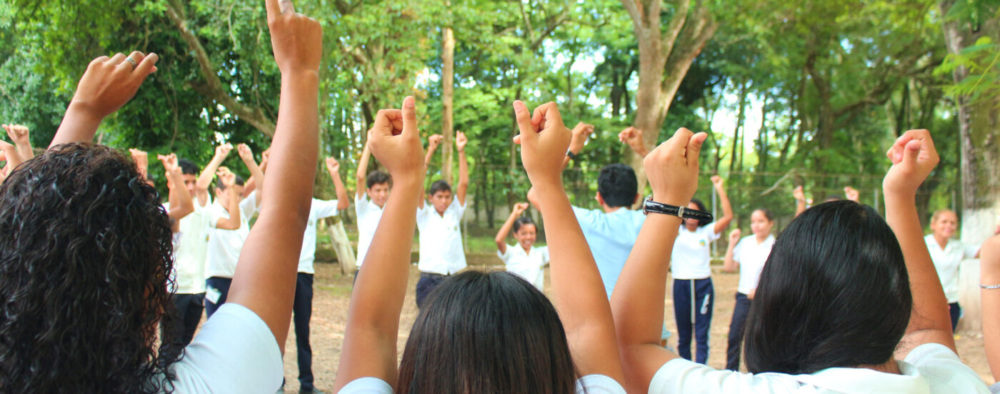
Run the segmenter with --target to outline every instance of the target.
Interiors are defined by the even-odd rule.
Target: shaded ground
[[[338,264],[316,264],[315,294],[312,321],[311,339],[314,358],[313,365],[316,386],[326,392],[332,392],[340,355],[353,275],[341,275]],[[709,365],[720,369],[724,367],[728,330],[734,305],[734,297],[739,275],[722,273],[716,266],[713,274],[716,296],[714,316],[711,331]],[[969,365],[989,384],[993,383],[984,354],[981,334],[957,335],[958,350],[964,362]],[[401,354],[409,331],[417,315],[417,310],[414,299],[414,289],[419,273],[415,266],[411,266],[409,283],[401,319],[398,347]],[[296,355],[294,331],[290,330],[284,357],[286,383],[286,393],[296,393],[298,389]],[[669,296],[666,302],[667,327],[674,335],[670,341],[670,346],[676,346],[676,328],[673,317],[672,304]],[[491,261],[489,256],[469,256],[470,265],[480,269],[486,268],[483,264]],[[549,294],[549,274],[546,268],[546,294]],[[668,286],[667,295],[671,294]]]

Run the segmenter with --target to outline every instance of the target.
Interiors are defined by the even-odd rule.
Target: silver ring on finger
[[[125,58],[125,61],[129,62],[131,64],[132,70],[133,71],[135,70],[138,64],[137,63],[131,56]]]

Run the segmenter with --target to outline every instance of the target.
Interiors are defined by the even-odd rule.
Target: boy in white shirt
[[[263,196],[264,175],[255,161],[252,152],[248,146],[242,144],[237,147],[240,156],[256,180],[257,190],[248,197],[240,201],[243,185],[243,181],[225,167],[219,168],[218,173],[221,182],[217,182],[215,203],[210,208],[210,225],[205,274],[206,278],[205,312],[209,318],[226,300],[238,259],[244,243],[249,233],[249,221],[260,206]],[[203,177],[207,171],[212,170],[217,160],[213,159],[213,163],[203,171]]]
[[[468,167],[465,154],[467,139],[463,132],[458,132],[455,139],[459,165],[459,180],[454,197],[450,186],[446,181],[440,180],[433,183],[428,193],[430,206],[422,198],[416,211],[420,250],[418,267],[421,275],[416,287],[416,301],[418,308],[422,306],[427,296],[447,277],[467,267],[461,236],[460,223],[466,208],[466,196],[469,180]],[[426,167],[443,138],[439,135],[430,136],[428,151],[424,161]]]
[[[357,269],[354,273],[355,280],[363,262],[380,220],[385,205],[389,197],[391,186],[391,178],[388,173],[381,171],[373,171],[365,177],[371,153],[369,148],[366,144],[357,169],[356,178],[357,191],[355,201],[355,208],[359,234],[356,265]],[[366,185],[366,189],[362,189],[362,185]]]
[[[547,246],[541,247],[533,247],[537,234],[537,228],[530,216],[520,216],[529,208],[529,203],[516,203],[513,208],[510,216],[498,232],[495,241],[498,251],[497,256],[507,265],[507,271],[524,279],[535,286],[539,291],[543,291],[544,285],[544,275],[543,266],[549,262],[549,254]],[[506,245],[506,237],[513,230],[514,237],[518,242],[514,245]]]

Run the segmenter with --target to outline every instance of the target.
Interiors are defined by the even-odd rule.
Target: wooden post
[[[443,67],[441,76],[442,86],[442,105],[443,109],[442,120],[442,133],[443,139],[441,148],[442,150],[442,179],[450,183],[453,183],[452,175],[454,134],[453,115],[453,108],[454,64],[454,53],[455,41],[452,29],[446,26],[443,33],[442,58]]]
[[[331,240],[341,268],[341,273],[346,275],[351,274],[356,270],[356,254],[349,240],[343,222],[339,220],[334,224],[329,227]]]

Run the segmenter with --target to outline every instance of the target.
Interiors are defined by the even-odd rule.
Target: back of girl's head
[[[521,228],[526,225],[535,225],[535,224],[530,216],[522,216],[515,220],[512,226],[512,231],[517,234]]]
[[[134,164],[123,155],[106,147],[84,144],[69,144],[56,147],[18,167],[0,188],[0,276],[0,388],[28,392],[158,392],[168,365],[178,358],[178,349],[168,346],[154,350],[155,328],[162,311],[171,306],[166,285],[172,259],[170,226],[156,191],[141,178]]]
[[[468,271],[449,278],[432,292],[413,327],[400,364],[395,393],[573,393],[576,375],[563,328],[554,307],[544,295],[526,281],[506,272],[490,272]]]
[[[863,365],[880,365],[890,360],[909,322],[912,300],[903,255],[893,232],[874,209],[849,201],[836,201],[821,204],[807,210],[792,222],[777,240],[762,272],[758,288],[747,319],[745,353],[748,370],[753,373],[772,372],[807,374],[832,367],[855,367]]]

